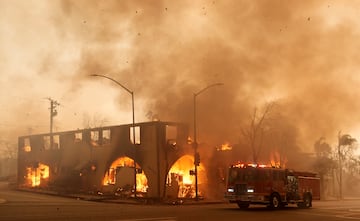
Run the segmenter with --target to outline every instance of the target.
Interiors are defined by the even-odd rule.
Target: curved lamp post
[[[133,134],[132,139],[133,137],[134,155],[134,160],[133,158],[134,164],[134,186],[135,184],[134,194],[135,198],[137,197],[136,190],[137,192],[136,174],[137,174],[136,165],[136,151],[135,146],[136,148],[135,141],[135,121],[134,102],[134,92],[130,90],[120,83],[112,78],[109,77],[104,75],[96,74],[91,74],[90,76],[98,77],[102,77],[108,79],[112,81],[121,87],[125,90],[131,95],[132,101],[132,130]]]
[[[223,85],[223,83],[217,83],[209,85],[208,86],[202,89],[196,93],[195,92],[193,97],[194,107],[194,113],[193,111],[194,119],[194,140],[193,144],[194,152],[194,162],[195,170],[194,168],[195,178],[195,188],[196,200],[198,200],[198,174],[197,167],[199,166],[200,162],[200,156],[197,150],[198,145],[197,140],[196,118],[196,99],[198,95],[199,95],[208,89],[212,87],[219,86]]]

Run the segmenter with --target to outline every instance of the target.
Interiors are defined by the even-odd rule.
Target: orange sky
[[[105,79],[91,78],[89,74],[105,74],[119,81],[135,93],[135,105],[136,121],[148,121],[147,113],[151,112],[162,120],[192,122],[192,99],[194,93],[212,83],[222,82],[225,86],[210,90],[198,97],[199,129],[199,140],[211,138],[213,143],[236,142],[240,129],[253,109],[268,101],[276,100],[282,104],[283,112],[300,130],[299,143],[307,146],[322,135],[332,140],[340,130],[345,133],[360,134],[359,119],[359,94],[360,27],[358,17],[360,13],[360,2],[335,0],[321,1],[244,1],[240,0],[218,1],[114,1],[90,1],[0,0],[0,71],[0,108],[2,139],[12,139],[16,143],[17,136],[33,133],[43,133],[49,131],[49,102],[46,98],[51,97],[59,102],[58,115],[55,119],[55,132],[85,127],[84,119],[90,119],[92,126],[101,124],[112,125],[131,122],[131,98],[128,93]]]

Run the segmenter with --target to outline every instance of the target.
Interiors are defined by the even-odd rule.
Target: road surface
[[[258,221],[268,221],[272,220],[277,221],[283,220],[294,221],[314,220],[315,221],[331,221],[360,220],[360,200],[328,201],[318,201],[313,203],[313,208],[307,209],[300,209],[295,206],[290,206],[283,209],[274,211],[261,206],[253,206],[246,210],[240,210],[235,204],[221,203],[203,203],[205,202],[181,205],[151,205],[107,202],[99,202],[87,201],[74,198],[68,198],[42,194],[8,190],[4,186],[0,186],[0,221],[25,221],[32,220],[41,221],[45,220],[54,221],[107,221],[176,221],[208,221],[223,220],[230,221],[235,220]]]

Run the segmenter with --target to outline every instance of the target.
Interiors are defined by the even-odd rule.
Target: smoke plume
[[[193,102],[194,94],[215,83],[223,83],[223,86],[212,87],[197,96],[197,129],[199,142],[217,145],[226,142],[235,143],[239,142],[241,131],[248,121],[254,109],[272,101],[278,102],[283,118],[297,129],[297,143],[306,151],[312,151],[312,144],[321,136],[332,138],[341,130],[356,134],[359,129],[357,125],[359,105],[355,98],[359,95],[358,84],[359,36],[360,30],[356,10],[360,5],[357,1],[273,1],[231,1],[144,1],[60,1],[1,1],[0,6],[3,12],[0,21],[2,35],[0,39],[2,76],[1,81],[1,112],[5,120],[1,128],[4,132],[10,125],[12,134],[21,135],[28,132],[25,128],[40,126],[34,132],[46,132],[48,127],[48,105],[43,98],[53,97],[62,104],[55,122],[61,131],[81,127],[83,113],[104,115],[113,124],[130,123],[130,98],[126,91],[104,79],[89,78],[89,74],[104,74],[117,80],[135,92],[136,121],[146,121],[148,112],[162,121],[180,121],[188,123],[192,130],[193,118]],[[34,113],[29,120],[16,120],[27,116],[23,113]]]

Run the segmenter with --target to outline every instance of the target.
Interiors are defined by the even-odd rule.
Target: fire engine
[[[277,209],[289,204],[297,204],[298,207],[304,208],[308,208],[312,206],[312,200],[320,200],[320,179],[316,173],[295,171],[276,167],[263,165],[238,163],[239,164],[231,165],[228,171],[225,198],[231,203],[236,203],[242,209],[248,208],[250,204],[259,204],[268,205],[270,208]]]

